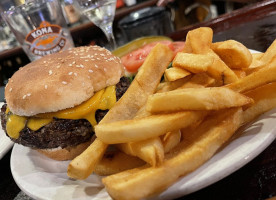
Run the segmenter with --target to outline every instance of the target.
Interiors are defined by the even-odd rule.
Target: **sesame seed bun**
[[[19,70],[11,77],[5,89],[5,96],[9,109],[15,114],[22,116],[32,116],[41,113],[54,112],[78,105],[92,97],[94,93],[108,86],[117,84],[124,73],[124,68],[120,61],[120,59],[114,56],[106,49],[95,46],[90,46],[88,47],[80,47],[54,54],[49,55],[30,63]]]

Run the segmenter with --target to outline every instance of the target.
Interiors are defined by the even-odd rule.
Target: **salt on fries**
[[[115,199],[142,199],[164,190],[176,181],[182,176],[195,170],[214,155],[232,136],[238,128],[254,119],[261,114],[276,107],[276,41],[271,45],[265,53],[253,54],[243,45],[236,41],[230,40],[216,43],[212,43],[213,31],[209,28],[199,28],[188,32],[185,49],[172,60],[172,53],[162,45],[157,45],[151,52],[128,90],[121,99],[108,113],[99,125],[95,126],[95,131],[97,138],[88,149],[70,163],[68,170],[68,176],[78,179],[83,179],[93,172],[103,175],[107,175],[102,181],[111,197]],[[114,144],[115,151],[106,151],[108,144]],[[161,83],[158,82],[165,73],[165,81]],[[171,61],[173,68],[165,69]],[[113,159],[108,159],[111,153]]]

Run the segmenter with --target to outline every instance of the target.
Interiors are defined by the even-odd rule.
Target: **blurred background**
[[[115,17],[113,26],[114,34],[119,47],[120,46],[136,38],[151,35],[169,35],[192,25],[203,23],[214,19],[257,2],[253,0],[214,0],[152,0],[117,0]],[[87,19],[77,8],[73,0],[59,0],[63,10],[64,15],[74,41],[75,46],[92,45],[96,44],[108,48],[108,43],[104,34],[101,30]],[[0,15],[0,86],[4,86],[7,82],[8,78],[20,67],[26,65],[30,61],[21,48]],[[19,5],[25,2],[24,0],[0,0],[0,11],[3,12],[13,6]],[[184,36],[174,39],[179,39],[184,40]]]

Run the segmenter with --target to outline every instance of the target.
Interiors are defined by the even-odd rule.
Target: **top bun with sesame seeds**
[[[17,115],[24,116],[32,116],[41,113],[54,112],[78,105],[87,100],[94,95],[94,93],[108,86],[114,85],[119,82],[120,78],[124,73],[124,68],[119,58],[113,56],[111,52],[103,48],[96,46],[90,46],[88,47],[80,47],[54,54],[48,55],[25,66],[14,74],[9,81],[5,89],[5,95],[6,101],[11,112]]]

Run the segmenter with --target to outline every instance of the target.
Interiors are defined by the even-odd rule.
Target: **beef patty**
[[[14,142],[33,148],[45,149],[52,148],[62,147],[63,148],[77,145],[83,143],[87,141],[91,138],[94,133],[93,127],[91,125],[86,119],[73,120],[67,119],[59,119],[55,118],[52,122],[44,126],[37,131],[33,131],[26,126],[24,128],[20,133],[19,138],[15,139],[11,138]],[[117,101],[120,99],[130,85],[130,80],[126,77],[122,77],[119,83],[116,84],[116,97]],[[6,132],[6,123],[7,117],[5,112],[8,105],[4,104],[1,109],[1,122],[3,130]],[[97,110],[95,115],[97,123],[104,117],[108,110]]]

